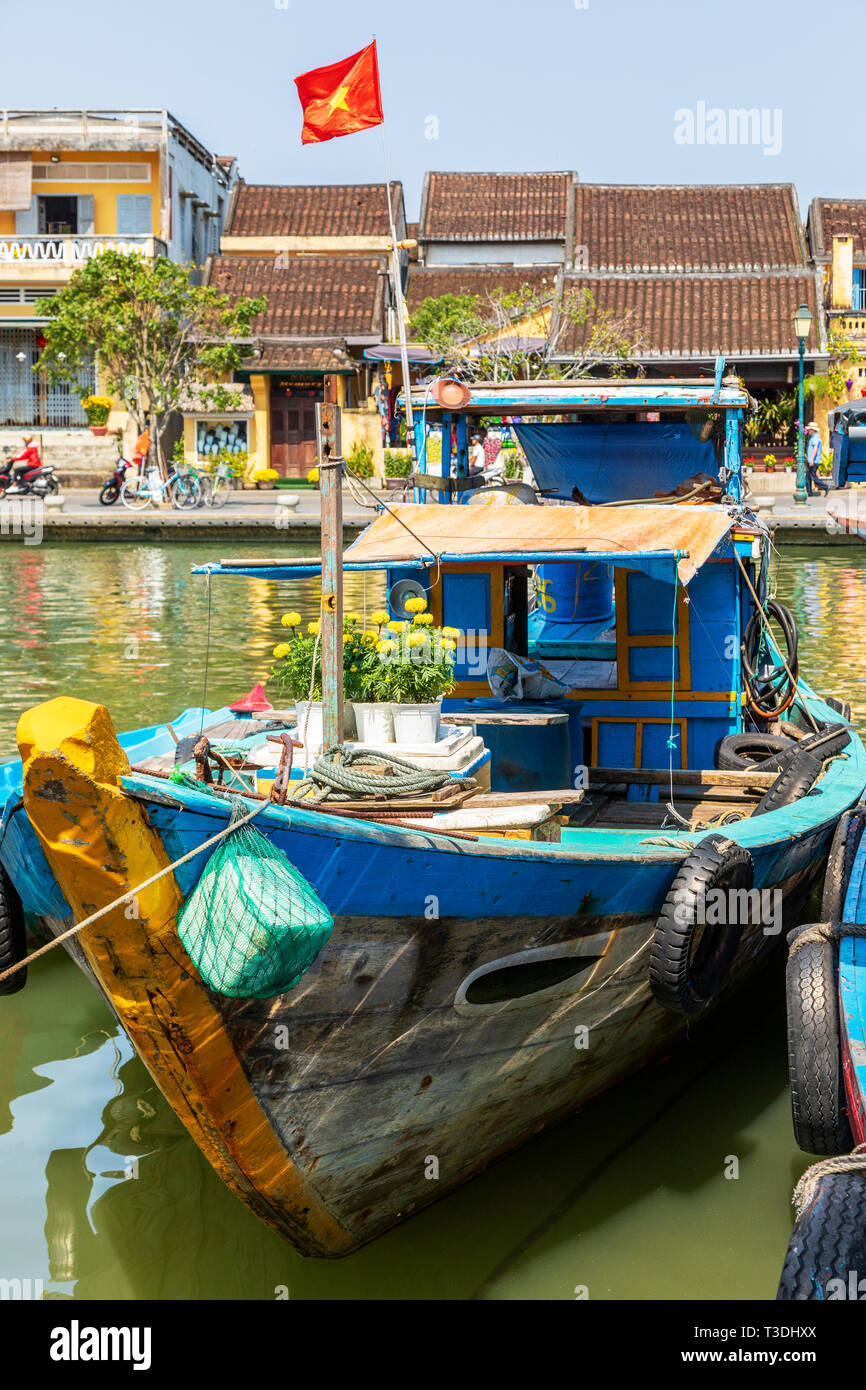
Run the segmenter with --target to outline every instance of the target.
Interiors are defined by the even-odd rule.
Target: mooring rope
[[[866,1143],[858,1145],[850,1154],[821,1160],[806,1170],[795,1187],[792,1197],[792,1201],[798,1218],[810,1199],[814,1185],[826,1176],[839,1173],[866,1172]]]
[[[753,585],[747,570],[739,554],[734,547],[734,555],[763,621],[766,631],[775,646],[769,619]],[[784,656],[782,655],[781,648],[777,647],[781,663],[794,691],[796,696],[800,698],[801,707],[811,723],[815,734],[821,731],[806,701],[800,697],[799,682],[793,675]]]
[[[360,750],[345,750],[341,744],[324,752],[315,763],[308,776],[299,782],[290,799],[295,802],[301,799],[317,802],[348,796],[397,796],[411,793],[432,791],[448,784],[451,779],[449,773],[425,771],[406,761],[391,755]],[[390,775],[375,774],[354,769],[384,765],[392,771]]]
[[[797,935],[789,945],[789,958],[805,945],[820,944],[824,942],[830,942],[839,941],[846,937],[866,937],[866,924],[862,924],[840,921],[810,925]]]
[[[219,842],[235,830],[249,822],[271,803],[265,799],[252,810],[235,821],[231,821],[224,829],[125,893],[58,936],[0,974],[1,983],[37,959],[71,938],[121,905],[135,898],[143,891]]]

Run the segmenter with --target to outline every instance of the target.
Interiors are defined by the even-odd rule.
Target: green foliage
[[[412,314],[410,324],[412,335],[421,341],[431,350],[447,355],[455,342],[468,338],[481,332],[484,322],[479,311],[479,297],[474,295],[446,295],[426,298]]]
[[[412,470],[412,451],[408,449],[386,449],[384,455],[384,469],[386,477],[399,478],[405,478],[409,476]],[[429,462],[430,456],[428,451],[427,457]]]
[[[360,478],[367,479],[373,476],[374,470],[374,453],[372,447],[355,441],[345,461],[351,470]]]
[[[171,413],[177,410],[186,387],[201,384],[212,397],[208,407],[223,410],[239,398],[229,387],[208,384],[240,367],[253,319],[267,307],[263,298],[243,298],[234,303],[213,288],[191,283],[190,270],[162,256],[153,259],[112,250],[89,259],[57,294],[43,303],[45,346],[36,368],[53,384],[76,381],[82,368],[96,356],[107,388],[122,401],[139,429],[148,422],[157,450]]]
[[[179,467],[185,465],[185,449],[182,436],[174,442],[172,453],[172,460],[175,465]]]

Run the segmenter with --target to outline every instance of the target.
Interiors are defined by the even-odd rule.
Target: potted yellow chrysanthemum
[[[387,634],[377,648],[382,670],[382,687],[391,701],[395,740],[399,744],[435,743],[439,737],[442,699],[455,685],[454,666],[457,641],[460,635],[457,629],[436,627],[425,598],[419,596],[407,599],[405,607],[413,620],[403,622],[393,621],[387,624]]]

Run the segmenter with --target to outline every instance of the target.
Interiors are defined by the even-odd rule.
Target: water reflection
[[[205,660],[208,597],[205,579],[190,575],[191,565],[219,555],[211,543],[138,545],[107,543],[21,547],[7,543],[0,548],[0,582],[6,601],[2,647],[3,682],[0,688],[0,756],[15,751],[14,730],[21,710],[61,692],[107,703],[120,730],[162,720],[206,699],[212,708],[236,698],[259,680],[267,681],[274,645],[286,635],[279,628],[279,616],[291,606],[306,618],[318,615],[321,588],[317,579],[277,583],[239,578],[214,581],[211,587],[211,642],[206,691]],[[370,612],[381,604],[384,584],[376,576],[347,575],[344,595],[354,609]],[[272,542],[245,543],[241,553],[261,557],[273,554]],[[284,546],[285,556],[317,553],[317,541]]]

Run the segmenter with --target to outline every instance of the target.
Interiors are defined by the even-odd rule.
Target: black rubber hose
[[[768,619],[774,619],[780,628],[785,642],[785,654],[787,667],[781,663],[773,665],[770,670],[759,678],[757,674],[763,635],[763,619],[759,610],[753,613],[747,625],[741,647],[743,667],[751,712],[765,720],[774,720],[790,707],[795,696],[798,673],[798,636],[796,622],[790,610],[776,599],[769,599],[763,607]]]

